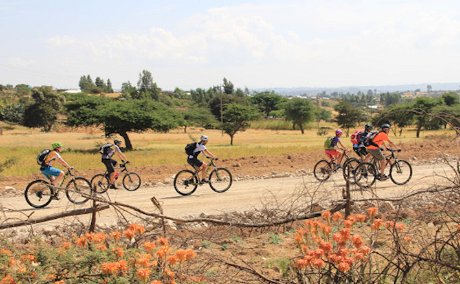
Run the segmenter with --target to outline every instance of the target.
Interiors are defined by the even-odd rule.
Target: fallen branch
[[[100,211],[108,209],[111,206],[107,205],[99,205],[94,208],[90,208],[78,209],[70,211],[48,215],[43,217],[32,219],[23,220],[15,222],[7,223],[0,224],[0,230],[4,229],[17,227],[45,222],[62,218],[72,216],[82,215]]]

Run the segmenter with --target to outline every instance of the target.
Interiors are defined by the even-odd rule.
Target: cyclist
[[[115,167],[117,165],[117,161],[112,158],[115,154],[124,162],[128,162],[126,155],[121,151],[120,146],[122,142],[119,140],[115,139],[113,144],[106,144],[101,147],[102,158],[101,161],[106,167],[109,177],[110,189],[117,189],[116,182],[116,178],[118,177],[118,173]]]
[[[343,132],[340,128],[335,131],[335,136],[333,137],[327,138],[324,145],[325,147],[325,153],[330,159],[334,167],[334,169],[340,168],[341,163],[345,152],[347,152],[347,150],[343,144],[341,143],[340,138],[342,136]],[[344,151],[342,152],[338,151],[338,149]],[[337,159],[337,163],[335,162]]]
[[[198,159],[198,156],[202,151],[206,157],[210,157],[216,159],[218,158],[207,149],[206,145],[208,141],[208,136],[204,135],[203,134],[200,138],[200,142],[197,143],[192,155],[188,155],[187,161],[192,167],[196,168],[198,173],[202,172],[201,173],[201,178],[202,176],[200,183],[205,183],[209,181],[206,179],[207,169],[208,165]]]
[[[58,142],[51,143],[52,150],[47,154],[41,165],[40,169],[41,173],[47,177],[51,182],[54,187],[59,186],[64,177],[65,173],[61,170],[52,166],[55,160],[62,165],[69,169],[73,168],[61,157],[60,153],[62,150],[62,143]],[[59,198],[56,193],[53,198],[58,200]]]
[[[353,144],[353,149],[357,155],[361,157],[365,157],[365,162],[368,158],[367,155],[369,154],[368,153],[364,144],[364,143],[369,135],[371,134],[372,130],[372,125],[366,124],[363,132],[357,135],[357,139],[356,140],[357,143]]]
[[[381,132],[377,133],[375,137],[371,139],[370,144],[367,148],[369,152],[380,164],[380,172],[377,177],[378,179],[383,180],[389,179],[387,178],[389,177],[385,175],[384,172],[387,165],[387,162],[382,152],[381,147],[386,141],[394,150],[401,150],[393,142],[389,140],[388,134],[390,130],[390,124],[382,124],[381,127]]]

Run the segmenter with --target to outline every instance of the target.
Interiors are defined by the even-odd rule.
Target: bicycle
[[[122,169],[120,174],[124,174],[122,181],[123,188],[124,188],[128,191],[136,191],[141,185],[141,179],[139,175],[134,172],[130,172],[127,168],[127,164],[130,162],[124,162],[118,166]],[[91,178],[91,184],[95,192],[101,194],[106,192],[109,188],[111,186],[110,181],[110,176],[107,171],[103,174],[97,174]]]
[[[407,183],[411,178],[413,173],[411,164],[405,160],[401,160],[396,157],[395,152],[400,152],[400,150],[387,149],[391,154],[385,155],[385,159],[388,167],[389,164],[389,173],[388,175],[394,184],[403,185]],[[355,182],[360,188],[368,188],[372,186],[377,180],[380,173],[380,163],[374,158],[369,162],[364,162],[359,165],[356,169],[354,174]]]
[[[210,173],[208,177],[208,182],[212,190],[218,193],[222,193],[226,191],[231,187],[232,183],[232,174],[227,168],[217,167],[214,161],[215,159],[209,157],[205,157],[210,160],[207,167],[212,167],[212,171]],[[174,178],[174,187],[176,192],[184,196],[190,195],[196,190],[199,185],[203,185],[198,174],[198,168],[194,167],[195,171],[188,170],[188,169],[179,171]]]
[[[319,161],[315,164],[313,172],[315,177],[318,181],[323,182],[329,179],[332,174],[336,173],[339,169],[344,168],[344,166],[350,160],[355,159],[357,158],[353,158],[348,155],[348,151],[344,151],[342,150],[343,155],[342,161],[345,161],[341,164],[343,165],[332,163],[332,162],[325,159],[323,159]],[[347,179],[347,177],[343,171],[344,178]]]
[[[352,157],[347,159],[344,163],[343,166],[343,173],[344,179],[352,184],[356,183],[355,182],[354,175],[359,164],[365,161],[366,156],[370,154],[360,149],[359,150],[354,152],[360,157],[358,158]]]
[[[54,199],[58,199],[58,195],[60,190],[64,189],[68,200],[75,204],[82,204],[88,201],[92,191],[91,183],[85,177],[75,176],[70,169],[68,169],[59,186],[54,186],[48,181],[40,179],[30,182],[26,187],[24,194],[27,203],[34,208],[42,208],[46,206]],[[64,188],[60,187],[64,184],[64,182],[69,176],[70,179]]]

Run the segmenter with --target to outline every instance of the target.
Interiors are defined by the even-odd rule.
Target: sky
[[[144,69],[150,71],[159,87],[165,90],[205,88],[221,84],[224,77],[240,88],[334,87],[449,82],[458,82],[460,71],[460,0],[288,0],[278,1],[206,0],[202,1],[148,0],[0,0],[0,84],[51,85],[58,88],[78,88],[79,77],[88,73],[94,80],[97,76],[110,79],[114,88],[118,90],[123,82],[137,83],[139,74]]]

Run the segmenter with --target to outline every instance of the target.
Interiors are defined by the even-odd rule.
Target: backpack
[[[110,149],[113,145],[113,144],[108,143],[106,144],[105,144],[101,146],[100,145],[99,151],[101,154],[106,155],[108,154]]]
[[[37,159],[36,160],[38,165],[42,166],[46,165],[44,163],[46,158],[51,151],[52,150],[46,149],[43,150],[37,155]]]
[[[356,130],[355,132],[351,134],[350,139],[353,145],[354,144],[359,144],[360,141],[363,135],[363,131],[359,130]]]
[[[190,143],[185,146],[185,153],[190,156],[191,155],[195,154],[193,153],[197,146],[197,143],[195,142],[191,143]]]
[[[326,139],[324,143],[324,149],[333,149],[332,143],[334,138],[336,137],[330,137],[326,138]]]
[[[373,142],[373,140],[377,135],[377,134],[381,132],[376,131],[378,132],[372,132],[368,134],[366,138],[365,138],[363,143],[366,147],[371,145],[374,146],[378,147],[378,145],[377,144]]]

